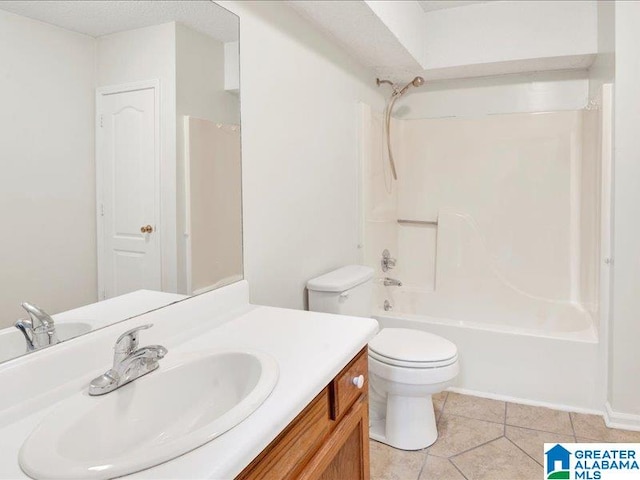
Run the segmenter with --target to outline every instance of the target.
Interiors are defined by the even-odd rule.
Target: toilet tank
[[[364,317],[371,317],[372,313],[374,268],[358,265],[349,265],[333,271],[308,281],[307,286],[309,293],[309,310],[313,311]]]

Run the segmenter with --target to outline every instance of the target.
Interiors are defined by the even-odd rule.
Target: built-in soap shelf
[[[415,225],[420,226],[418,225],[437,226],[438,224],[438,220],[419,220],[401,219],[397,219],[397,223],[403,225]]]

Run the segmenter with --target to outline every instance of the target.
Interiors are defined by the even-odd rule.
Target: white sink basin
[[[272,357],[261,352],[237,351],[226,351],[198,355],[184,356],[169,364],[169,357],[160,363],[160,369],[103,396],[91,397],[85,392],[67,400],[34,430],[22,446],[19,456],[20,465],[26,474],[37,479],[106,479],[128,474],[154,466],[183,454],[221,435],[239,423],[257,409],[273,390],[278,378],[278,365]]]
[[[11,327],[0,330],[0,362],[12,359],[27,353],[26,341],[23,334],[14,327]],[[56,324],[56,332],[57,336],[60,341],[66,340],[83,334],[91,330],[91,325],[87,323],[70,323],[64,323]]]

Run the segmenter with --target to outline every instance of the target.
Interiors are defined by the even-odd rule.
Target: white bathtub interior
[[[563,406],[594,409],[598,401],[599,316],[601,152],[602,108],[534,113],[501,114],[462,118],[393,119],[392,139],[398,170],[398,183],[391,183],[383,140],[382,115],[365,107],[362,111],[362,150],[363,262],[377,269],[378,279],[388,276],[402,280],[403,287],[384,287],[379,280],[374,297],[374,312],[382,327],[399,326],[417,328],[442,335],[459,344],[462,370],[457,387],[490,395],[500,395]],[[380,271],[381,251],[387,247],[397,259],[397,268],[387,273]],[[566,384],[562,388],[542,379],[562,371]],[[385,299],[393,306],[391,312],[383,309]]]

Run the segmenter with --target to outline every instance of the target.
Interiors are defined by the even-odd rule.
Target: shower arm
[[[378,87],[382,84],[387,84],[391,85],[393,93],[393,96],[399,95],[400,89],[397,84],[396,84],[391,81],[378,78],[376,78],[376,82]]]

